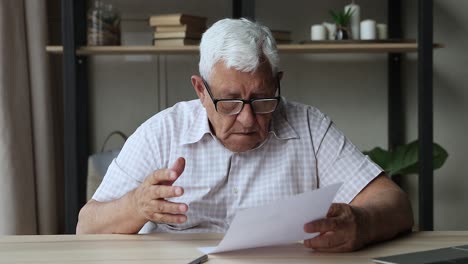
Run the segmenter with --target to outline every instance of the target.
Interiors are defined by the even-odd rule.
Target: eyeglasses
[[[280,84],[279,79],[280,78],[276,77],[278,90],[278,96],[274,97],[266,98],[255,98],[247,100],[241,99],[215,99],[208,84],[204,78],[201,78],[207,91],[214,105],[217,112],[226,115],[235,115],[239,114],[242,110],[245,104],[249,104],[252,108],[254,114],[265,114],[270,113],[275,111],[279,103],[280,99]]]

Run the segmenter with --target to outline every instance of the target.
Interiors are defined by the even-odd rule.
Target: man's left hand
[[[362,208],[340,203],[333,203],[330,208],[325,219],[318,220],[305,224],[304,228],[305,232],[312,233],[319,232],[320,235],[311,239],[304,241],[304,245],[317,251],[326,252],[347,252],[356,250],[362,247],[367,243],[369,235],[366,227],[368,224],[368,219],[366,211]]]

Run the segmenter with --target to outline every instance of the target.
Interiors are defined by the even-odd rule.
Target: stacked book
[[[198,45],[202,35],[206,29],[206,22],[207,18],[198,16],[184,14],[178,13],[180,14],[174,14],[154,15],[149,18],[149,25],[155,28],[153,36],[153,44],[156,46],[173,46],[194,45]]]

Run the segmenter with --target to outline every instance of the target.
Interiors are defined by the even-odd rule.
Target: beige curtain
[[[48,60],[45,51],[47,40],[46,11],[46,1],[30,0],[1,0],[0,5],[0,60],[1,64],[0,77],[0,235],[11,234],[52,234],[58,232],[58,216],[56,179],[57,171],[55,162],[61,162],[57,158],[54,137],[58,136],[54,127],[53,104],[57,104],[52,99],[48,68]]]

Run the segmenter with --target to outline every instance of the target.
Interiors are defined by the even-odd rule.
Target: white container
[[[349,9],[353,12],[350,21],[350,26],[352,39],[356,40],[360,39],[360,9],[359,5],[355,4],[355,1],[353,0],[351,4],[345,6],[344,10],[345,12]]]
[[[382,40],[387,39],[388,37],[387,25],[385,24],[378,24],[376,25],[377,31],[377,39]]]
[[[326,40],[327,38],[327,34],[326,30],[324,26],[320,24],[316,24],[311,26],[311,40]]]
[[[367,20],[363,20],[360,24],[360,39],[363,40],[375,40],[377,36],[376,33],[376,23],[374,20],[368,19]]]
[[[327,22],[323,22],[322,25],[326,28],[327,34],[327,39],[329,40],[333,40],[335,39],[336,29],[336,24]]]

